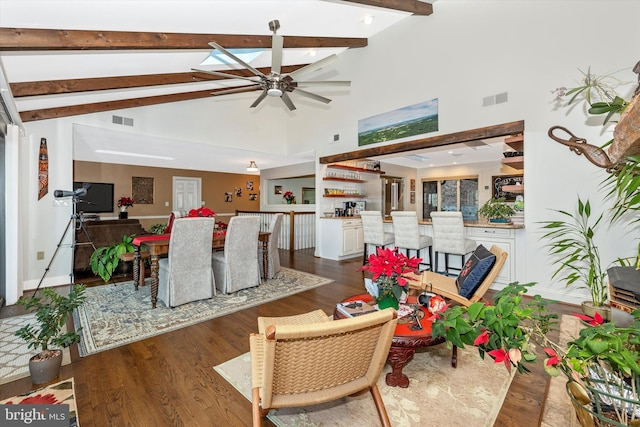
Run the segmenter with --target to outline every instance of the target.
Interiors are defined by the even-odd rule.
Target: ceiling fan
[[[210,42],[209,45],[218,50],[256,75],[251,77],[240,76],[222,72],[191,68],[195,71],[235,79],[249,80],[252,84],[215,92],[211,95],[219,95],[244,92],[256,90],[262,90],[262,92],[250,107],[257,107],[267,96],[280,97],[289,110],[295,110],[296,108],[288,94],[292,92],[328,104],[331,99],[303,90],[299,86],[350,86],[351,81],[296,81],[298,77],[321,68],[337,60],[337,56],[334,54],[287,74],[281,74],[283,46],[283,36],[275,34],[280,27],[279,20],[272,20],[268,25],[273,34],[272,39],[272,55],[271,72],[267,74],[262,73],[215,42]]]

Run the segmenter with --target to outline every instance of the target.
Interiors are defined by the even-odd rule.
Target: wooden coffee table
[[[419,309],[417,316],[422,329],[419,329],[417,323],[411,316],[399,319],[392,341],[387,360],[391,364],[392,371],[386,375],[385,381],[388,386],[397,386],[405,388],[409,386],[409,378],[402,371],[403,367],[410,361],[415,353],[416,349],[423,348],[442,343],[445,341],[442,337],[434,339],[431,333],[431,326],[432,322],[427,320],[430,314],[425,308],[418,304],[416,296],[409,296],[407,304]],[[370,294],[366,293],[349,297],[341,302],[346,302],[360,300],[367,302],[372,302],[373,298]],[[347,317],[334,308],[334,318],[339,319]],[[455,366],[455,358],[456,352],[454,347],[452,358],[452,366]]]

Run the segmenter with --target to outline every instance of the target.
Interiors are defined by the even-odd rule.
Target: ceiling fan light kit
[[[331,85],[340,86],[350,86],[350,81],[295,81],[297,77],[310,72],[315,71],[333,62],[338,58],[335,54],[298,69],[290,74],[281,74],[284,38],[276,34],[281,25],[277,19],[269,22],[269,29],[273,32],[272,39],[272,53],[271,70],[270,74],[264,74],[247,63],[215,42],[209,42],[210,46],[224,54],[238,64],[244,67],[256,76],[249,77],[239,76],[224,72],[204,70],[192,68],[193,71],[234,79],[242,79],[251,82],[251,84],[243,86],[216,91],[211,95],[221,95],[261,90],[262,92],[250,107],[257,107],[267,96],[274,97],[280,97],[290,111],[296,110],[295,106],[288,94],[294,92],[300,95],[328,104],[331,100],[327,98],[298,88],[298,86],[327,86]]]

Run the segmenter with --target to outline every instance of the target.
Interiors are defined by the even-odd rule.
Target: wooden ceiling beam
[[[211,50],[209,42],[214,41],[228,49],[235,48],[271,48],[271,35],[196,34],[112,31],[45,29],[12,28],[0,27],[0,51],[102,50],[191,49],[202,49]],[[286,36],[284,40],[284,48],[358,48],[367,46],[368,40],[364,38],[296,36]]]
[[[165,103],[184,101],[211,97],[211,94],[220,91],[229,89],[231,88],[221,88],[217,89],[213,89],[164,95],[145,97],[95,103],[49,108],[19,112],[20,116],[23,122],[27,122],[73,116],[115,110],[153,105]],[[245,92],[260,90],[254,88]]]
[[[458,143],[503,136],[518,134],[524,132],[524,120],[507,123],[443,135],[417,139],[405,142],[368,148],[344,153],[326,156],[319,158],[319,164],[325,164],[351,160],[362,159],[384,155],[401,153],[405,152],[449,145]]]
[[[15,98],[33,96],[60,94],[131,88],[210,81],[228,80],[224,77],[195,72],[187,72],[185,73],[174,73],[109,77],[99,78],[72,79],[10,83],[11,92]],[[249,70],[229,70],[224,72],[231,74],[248,77],[255,76]],[[290,73],[309,64],[300,64],[302,65],[282,66],[282,73]],[[264,67],[257,69],[266,74],[270,73],[270,68]]]
[[[360,4],[401,11],[408,12],[415,15],[426,16],[433,14],[433,8],[432,4],[417,0],[343,0],[348,3],[355,3]]]

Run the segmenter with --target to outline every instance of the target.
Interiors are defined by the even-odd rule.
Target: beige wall
[[[168,216],[172,209],[172,181],[174,176],[202,178],[202,199],[206,206],[219,214],[227,214],[227,216],[221,216],[217,219],[228,223],[228,215],[232,214],[237,210],[260,210],[259,176],[253,175],[235,174],[178,169],[174,169],[79,161],[74,161],[73,180],[84,182],[101,182],[114,184],[114,213],[99,214],[103,217],[113,217],[118,215],[117,200],[123,196],[132,196],[132,177],[149,177],[154,178],[154,204],[137,204],[128,209],[129,217],[139,218],[145,230],[155,223],[165,222],[159,218],[144,218],[149,217]],[[225,202],[225,192],[233,192],[232,203]],[[240,187],[242,193],[241,197],[235,197],[235,187]],[[253,181],[253,190],[247,190],[247,181]],[[257,194],[256,200],[249,200],[249,193]],[[169,202],[169,206],[165,206],[165,202]]]

